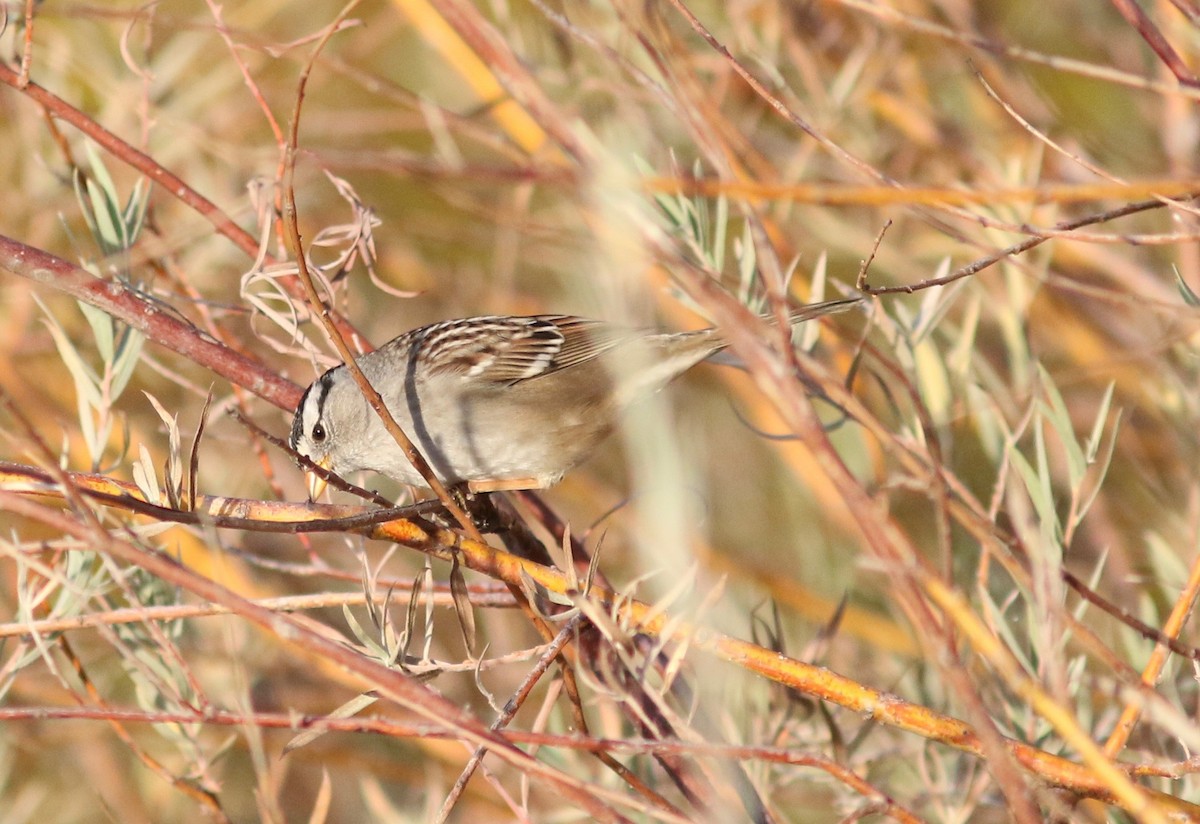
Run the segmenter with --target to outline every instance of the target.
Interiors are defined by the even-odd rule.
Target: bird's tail
[[[804,322],[828,315],[843,312],[860,304],[866,299],[862,294],[846,298],[841,298],[809,304],[789,313],[788,321],[794,327]],[[703,359],[712,364],[744,368],[745,364],[740,359],[726,350],[727,342],[722,338],[718,338],[713,341],[712,351]],[[764,320],[774,324],[774,316],[765,316]],[[714,332],[718,330],[704,330]]]
[[[806,305],[789,314],[789,322],[794,326],[806,321],[822,316],[842,312],[860,304],[866,298],[862,295],[857,295],[850,297],[830,300]]]
[[[721,365],[744,366],[740,360],[723,353],[729,343],[716,327],[684,333],[664,333],[640,338],[642,351],[627,350],[628,356],[636,363],[641,357],[643,368],[627,369],[615,392],[618,406],[622,407],[634,398],[649,391],[655,391],[703,360]],[[789,321],[793,326],[824,315],[845,311],[863,301],[861,296],[814,303],[804,306],[790,314]],[[769,323],[774,318],[765,318]]]

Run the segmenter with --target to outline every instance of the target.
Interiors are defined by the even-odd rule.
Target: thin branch
[[[300,398],[301,389],[258,362],[212,339],[161,303],[117,281],[102,279],[58,257],[0,235],[0,271],[5,271],[52,288],[98,308],[142,333],[151,341],[163,346],[208,369],[282,409],[294,409]]]
[[[370,405],[419,475],[472,539],[483,542],[478,529],[463,509],[453,498],[408,436],[402,430],[375,387],[370,384],[337,326],[330,308],[318,293],[309,270],[299,230],[294,182],[296,156],[298,151],[300,118],[308,78],[316,58],[330,38],[339,30],[341,22],[357,4],[358,0],[352,0],[333,21],[315,47],[298,81],[295,106],[288,135],[283,185],[284,229],[297,265],[300,281],[309,304],[322,322],[344,363]]]
[[[877,295],[904,293],[909,294],[926,289],[947,284],[973,276],[999,262],[1031,250],[1061,233],[1066,233],[1085,226],[1094,225],[1165,206],[1161,199],[1155,198],[1132,203],[1100,213],[1060,222],[1051,227],[1054,234],[1038,234],[1005,248],[941,277],[926,279],[914,284],[884,287],[869,287],[864,280],[860,287],[866,294]],[[1193,200],[1197,195],[1190,194],[1184,199]]]
[[[94,542],[96,549],[115,559],[138,567],[170,584],[180,587],[203,599],[226,606],[244,619],[262,628],[285,643],[309,654],[317,655],[363,678],[382,694],[432,723],[475,745],[485,744],[501,758],[523,772],[543,780],[601,821],[627,821],[626,817],[611,807],[610,803],[630,804],[629,799],[587,784],[528,756],[501,736],[488,730],[458,705],[398,670],[393,670],[348,648],[344,644],[314,631],[301,622],[263,607],[198,574],[164,553],[151,551],[103,533],[98,534],[65,514],[34,503],[12,493],[0,492],[0,509],[41,522],[61,533]]]

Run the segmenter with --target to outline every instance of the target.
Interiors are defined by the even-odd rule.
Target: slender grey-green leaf
[[[1107,387],[1098,409],[1094,424],[1087,440],[1085,451],[1086,459],[1089,465],[1095,460],[1102,438],[1105,424],[1107,420],[1115,388],[1115,381],[1110,381]]]
[[[98,352],[104,363],[113,363],[115,350],[115,338],[114,321],[112,317],[101,309],[81,301],[76,302],[92,330]]]
[[[146,178],[139,178],[134,187],[122,216],[131,245],[136,242],[144,225],[145,217],[147,213],[150,196],[148,184]]]
[[[757,271],[757,252],[753,237],[753,231],[748,222],[743,227],[742,237],[739,243],[735,244],[735,255],[738,263],[739,287],[745,294],[750,295],[753,291],[753,285],[756,281]]]
[[[91,142],[87,141],[84,145],[91,169],[91,181],[84,184],[91,202],[99,239],[106,255],[114,252],[127,250],[130,246],[126,228],[123,222],[119,196],[115,184],[101,158]]]
[[[1115,451],[1120,423],[1122,416],[1122,410],[1118,410],[1115,416],[1112,429],[1112,434],[1109,441],[1108,446],[1096,472],[1093,488],[1080,504],[1077,517],[1081,519],[1090,509],[1099,493],[1111,464]]]
[[[1038,364],[1037,368],[1046,401],[1042,406],[1044,413],[1055,430],[1066,453],[1070,486],[1072,490],[1077,488],[1086,470],[1087,462],[1084,452],[1079,444],[1065,403],[1053,379],[1042,365]]]
[[[99,387],[99,379],[93,369],[82,358],[62,328],[52,316],[47,314],[46,323],[60,355],[72,376],[77,392],[86,399],[93,408],[99,408],[102,402]]]
[[[117,356],[114,362],[110,386],[110,401],[114,402],[122,395],[133,375],[140,360],[140,356],[146,336],[135,330],[126,328],[121,337],[121,342],[117,351]]]
[[[1200,306],[1200,297],[1191,288],[1183,278],[1177,267],[1173,267],[1177,287],[1183,299],[1187,305],[1194,307]]]
[[[714,258],[713,262],[714,270],[718,272],[723,272],[725,263],[727,248],[727,230],[729,218],[728,209],[728,202],[725,196],[721,195],[716,198],[716,213],[714,219],[714,235],[712,245]]]
[[[1012,449],[1009,454],[1010,462],[1018,472],[1038,515],[1039,519],[1042,523],[1053,523],[1057,521],[1057,517],[1053,504],[1052,497],[1046,494],[1046,488],[1038,474],[1023,454],[1016,449]]]
[[[348,605],[343,605],[343,614],[350,629],[356,640],[369,651],[370,655],[378,660],[383,661],[390,657],[388,652],[359,622]]]
[[[123,229],[119,221],[119,210],[105,198],[99,187],[90,182],[85,182],[84,189],[89,198],[92,219],[91,224],[94,236],[106,257],[125,248]]]

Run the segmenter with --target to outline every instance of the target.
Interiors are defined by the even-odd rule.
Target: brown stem
[[[179,177],[152,158],[102,126],[93,119],[61,98],[34,82],[23,82],[20,74],[4,63],[0,61],[0,83],[9,85],[43,107],[50,116],[70,123],[100,146],[159,185],[169,195],[178,199],[210,222],[218,232],[240,249],[253,261],[259,258],[258,240],[236,223],[217,205],[200,194]],[[283,276],[278,280],[295,295],[300,295],[299,280],[294,276]],[[334,321],[344,335],[352,335],[364,340],[342,317],[334,315]],[[261,258],[268,263],[279,262],[272,256],[266,253]]]
[[[281,409],[293,410],[299,400],[301,389],[264,365],[208,337],[166,306],[117,281],[101,279],[59,257],[0,235],[0,269],[65,293],[102,310],[145,335],[149,340],[173,351],[240,386]]]

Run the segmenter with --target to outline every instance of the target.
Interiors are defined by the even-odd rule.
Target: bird
[[[403,431],[446,487],[464,485],[470,493],[547,488],[587,459],[614,429],[624,408],[726,348],[727,342],[717,328],[675,333],[648,331],[570,315],[542,314],[529,316],[481,316],[437,322],[408,331],[355,361]],[[362,393],[346,364],[327,370],[305,390],[294,414],[290,438],[291,448],[319,466],[342,476],[366,469],[411,486],[427,486]],[[808,304],[789,315],[791,325],[850,308],[863,300],[859,296]],[[313,500],[324,490],[325,481],[310,471],[309,490]]]

